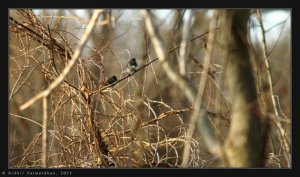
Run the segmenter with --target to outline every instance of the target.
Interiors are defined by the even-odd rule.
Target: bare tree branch
[[[179,61],[179,72],[182,76],[187,78],[189,77],[187,69],[187,58],[188,42],[188,38],[190,34],[191,30],[190,29],[192,25],[192,21],[194,16],[194,13],[192,9],[189,15],[188,20],[185,22],[184,23],[182,33],[182,40],[180,49],[179,54],[180,54]]]
[[[47,166],[47,138],[48,132],[47,134],[48,124],[48,113],[47,109],[48,109],[47,101],[47,97],[43,97],[43,129],[42,133],[43,131],[42,138],[42,166],[45,168],[47,168],[48,164]]]

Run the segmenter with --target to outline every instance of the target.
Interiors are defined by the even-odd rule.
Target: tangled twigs
[[[47,36],[47,38],[45,38],[45,35],[39,33],[33,30],[27,26],[19,22],[12,17],[9,17],[9,20],[11,31],[15,32],[20,31],[21,31],[32,38],[32,39],[45,46],[50,50],[52,50],[60,54],[61,56],[66,57],[71,60],[71,56],[72,54],[68,51],[60,44],[54,39],[52,37],[50,40],[50,36]],[[53,44],[53,48],[52,46]]]
[[[103,10],[95,10],[95,11],[89,23],[85,32],[82,37],[78,48],[75,52],[68,64],[63,70],[61,74],[46,90],[41,92],[37,95],[22,105],[20,106],[20,110],[24,110],[25,109],[38,100],[43,97],[45,97],[49,95],[53,89],[59,85],[64,79],[76,62],[78,58],[81,54],[83,48],[99,16],[102,11]]]

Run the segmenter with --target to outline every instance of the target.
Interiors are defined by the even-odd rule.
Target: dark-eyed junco
[[[132,74],[135,72],[136,72],[137,68],[137,63],[135,58],[131,58],[133,59],[130,59],[127,65],[126,72],[127,73],[131,75]]]
[[[113,86],[117,84],[114,82],[117,82],[117,77],[115,76],[113,76],[108,79],[107,80],[105,83],[105,87],[107,85],[113,84],[111,85]]]

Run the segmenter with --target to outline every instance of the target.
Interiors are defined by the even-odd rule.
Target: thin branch
[[[182,33],[182,40],[180,49],[179,54],[180,54],[179,61],[179,73],[183,76],[187,78],[188,78],[187,63],[187,58],[188,42],[188,38],[190,34],[191,30],[190,29],[192,25],[192,22],[194,14],[193,10],[191,10],[188,20],[184,23]]]
[[[266,68],[267,70],[267,74],[269,90],[271,97],[272,102],[275,115],[276,116],[278,117],[279,115],[278,110],[276,105],[275,96],[273,90],[272,78],[269,64],[268,59],[268,54],[266,40],[265,34],[265,30],[263,25],[262,18],[260,10],[256,10],[257,14],[258,20],[260,24],[262,37],[264,59]],[[285,131],[280,122],[276,120],[273,119],[275,123],[279,130],[279,134],[281,135],[283,142],[285,150],[285,155],[287,159],[288,165],[290,168],[290,149],[286,139]]]
[[[42,143],[42,165],[45,169],[46,168],[48,167],[47,160],[47,133],[48,125],[47,127],[48,121],[47,102],[47,98],[45,95],[43,98],[43,126]]]
[[[8,113],[12,116],[17,117],[28,121],[32,122],[37,125],[38,125],[43,128],[43,125],[29,118],[22,116],[17,115],[12,113]]]

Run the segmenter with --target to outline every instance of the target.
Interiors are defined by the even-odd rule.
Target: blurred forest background
[[[8,163],[10,168],[35,168],[40,167],[61,168],[90,167],[94,168],[125,167],[155,168],[160,167],[180,167],[183,161],[183,153],[190,121],[194,108],[183,90],[179,89],[174,81],[168,77],[155,51],[142,14],[140,10],[120,9],[106,9],[102,11],[78,60],[64,79],[47,97],[47,123],[43,122],[43,104],[41,99],[22,111],[20,106],[42,91],[47,89],[52,82],[57,79],[77,48],[94,10],[56,9],[10,9],[9,14],[9,152]],[[226,86],[225,63],[219,33],[222,28],[220,21],[222,13],[215,13],[222,10],[196,9],[180,9],[158,10],[152,9],[154,25],[166,47],[168,64],[177,73],[186,70],[186,79],[197,88],[205,71],[204,60],[208,50],[208,34],[215,33],[214,49],[211,54],[207,71],[208,75],[203,95],[207,115],[221,143],[225,141],[231,125],[232,108],[231,97]],[[287,9],[251,9],[250,19],[248,23],[249,34],[248,39],[251,50],[251,61],[258,97],[266,90],[267,99],[271,100],[270,87],[265,84],[269,82],[265,58],[269,64],[272,81],[272,87],[277,113],[272,109],[266,112],[258,112],[266,116],[269,123],[264,154],[264,167],[273,168],[284,168],[291,167],[291,34],[291,11]],[[197,125],[189,142],[188,167],[195,168],[216,168],[224,166],[224,159],[211,153]],[[123,78],[127,63],[132,58],[136,58],[140,70],[111,87],[105,88],[105,81],[115,74],[119,80]],[[186,62],[185,70],[180,68],[180,57],[184,57]],[[43,127],[47,132],[46,142],[42,141]],[[216,22],[216,28],[211,30],[210,25],[214,17]]]

